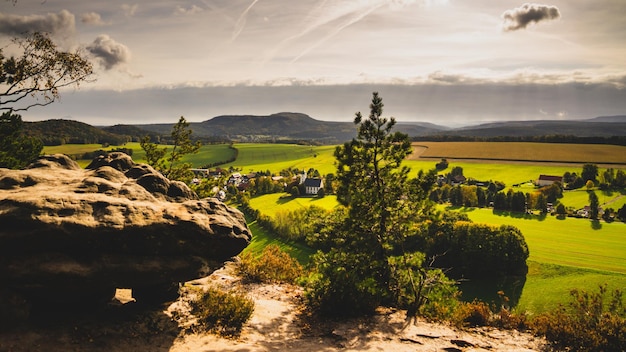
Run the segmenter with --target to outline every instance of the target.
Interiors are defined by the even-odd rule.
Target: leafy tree
[[[23,37],[15,37],[12,42],[17,48],[18,56],[5,57],[3,50],[0,47],[0,111],[24,111],[35,106],[47,106],[59,98],[59,89],[68,86],[78,86],[81,82],[88,81],[93,72],[92,64],[78,51],[74,52],[60,51],[48,35],[40,32],[32,32]]]
[[[599,205],[599,200],[595,192],[590,190],[589,195],[590,216],[590,217],[593,221],[598,219],[599,209],[600,203]]]
[[[293,198],[296,198],[300,196],[300,192],[298,186],[292,186],[290,190],[290,193]]]
[[[552,184],[541,188],[538,191],[545,195],[547,202],[551,203],[555,203],[556,202],[558,198],[562,198],[563,196],[563,191],[561,187],[561,183],[556,182]]]
[[[526,197],[523,192],[519,191],[513,193],[511,199],[511,210],[517,212],[522,212],[526,211]]]
[[[595,182],[598,175],[598,166],[594,164],[584,164],[582,169],[581,178],[582,178],[584,182],[586,182],[590,180],[594,182]]]
[[[566,209],[564,205],[560,203],[560,204],[557,205],[556,210],[556,214],[560,217],[564,217],[568,214],[567,213]]]
[[[591,180],[587,180],[586,184],[585,182],[585,187],[588,191],[589,190],[593,189],[595,185],[593,181]]]
[[[456,166],[451,169],[450,174],[451,177],[459,176],[463,176],[463,168],[459,166]]]
[[[537,209],[541,211],[541,213],[546,213],[548,205],[547,204],[547,199],[544,194],[540,193],[537,196],[535,204],[535,209]]]
[[[497,192],[494,197],[493,203],[494,210],[508,210],[509,208],[507,204],[507,198],[505,193],[503,192]]]
[[[150,137],[146,136],[141,140],[140,144],[146,155],[147,163],[159,171],[166,177],[173,180],[186,180],[191,179],[193,175],[190,170],[191,164],[181,162],[182,157],[188,154],[194,154],[198,152],[201,146],[201,142],[197,141],[195,143],[191,141],[192,130],[189,129],[189,124],[182,115],[178,122],[173,128],[171,134],[171,138],[173,145],[172,150],[168,153],[168,147],[159,148],[156,144],[150,142]]]
[[[615,210],[612,208],[606,208],[603,213],[602,215],[602,219],[606,222],[611,222],[614,220],[614,216]]]
[[[626,204],[624,204],[617,212],[617,217],[624,222],[626,222]]]
[[[417,216],[422,215],[426,191],[409,192],[408,169],[400,164],[411,152],[411,146],[407,135],[392,131],[396,119],[382,117],[383,102],[377,93],[373,93],[369,117],[365,118],[358,112],[353,122],[358,126],[357,138],[336,148],[338,188],[336,192],[338,201],[348,209],[341,221],[333,221],[333,246],[314,255],[313,260],[316,270],[308,277],[307,296],[309,305],[320,312],[332,315],[359,315],[369,313],[383,302],[395,302],[407,308],[410,316],[418,313],[424,297],[429,291],[424,289],[424,283],[443,282],[435,273],[424,266],[418,256],[404,251],[403,245]],[[402,289],[396,289],[401,282]]]
[[[39,156],[43,148],[43,143],[37,138],[25,136],[22,132],[23,128],[23,123],[20,115],[5,112],[0,117],[0,167],[5,168],[10,168],[14,169],[23,168]]]

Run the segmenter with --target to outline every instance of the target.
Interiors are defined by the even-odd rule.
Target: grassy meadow
[[[520,228],[530,248],[529,270],[517,308],[531,312],[540,312],[569,301],[568,292],[574,288],[596,291],[598,285],[607,283],[610,288],[626,288],[626,224],[619,222],[609,223],[570,218],[560,220],[552,216],[535,216],[495,212],[491,209],[456,208],[452,210],[465,212],[473,221],[497,225],[509,224]],[[423,155],[427,152],[440,154],[449,160],[449,167],[440,173],[445,173],[455,166],[462,166],[465,176],[483,181],[496,180],[504,182],[508,187],[518,184],[514,189],[530,193],[534,188],[529,182],[536,179],[540,174],[561,175],[567,171],[581,173],[583,162],[614,162],[613,168],[626,168],[626,155],[624,147],[605,146],[571,145],[564,149],[564,145],[533,143],[526,149],[523,144],[474,142],[468,143],[428,143],[429,148],[416,149]],[[283,169],[292,168],[304,169],[315,168],[322,174],[335,173],[334,156],[335,146],[311,146],[276,144],[236,144],[238,159],[221,167],[233,166],[244,172],[267,170],[276,173]],[[271,217],[277,211],[314,205],[331,210],[337,203],[335,197],[293,199],[285,194],[271,194],[253,198],[250,205]],[[282,241],[250,221],[249,225],[254,235],[252,243],[244,250],[259,254],[268,243],[277,244],[303,263],[307,262],[312,250],[299,244]],[[233,152],[227,145],[207,145],[197,154],[186,159],[196,167],[230,158]],[[99,145],[65,145],[45,148],[44,153],[61,153],[75,155],[103,148]],[[584,190],[565,191],[561,202],[569,207],[580,208],[588,203],[588,192]],[[626,201],[626,194],[596,190],[600,203],[618,210]],[[404,163],[412,169],[411,175],[416,175],[419,170],[433,170],[438,159],[419,159],[415,155]],[[143,162],[143,152],[137,143],[128,143],[125,147],[133,149],[133,160]],[[542,158],[536,162],[509,162],[496,160],[507,154],[509,159],[526,160]],[[587,159],[584,149],[594,150],[598,159]],[[85,167],[91,160],[79,160],[79,164]],[[490,160],[455,160],[482,157]],[[552,156],[558,163],[545,161]],[[606,166],[600,166],[601,173]],[[575,162],[568,164],[564,160]],[[549,147],[550,153],[544,152]]]
[[[227,168],[231,166],[239,169],[245,172],[252,171],[262,171],[269,170],[276,173],[284,169],[295,168],[302,170],[307,170],[311,168],[317,169],[322,174],[335,173],[334,156],[335,146],[310,146],[287,144],[236,144],[239,154],[236,161],[222,166]]]

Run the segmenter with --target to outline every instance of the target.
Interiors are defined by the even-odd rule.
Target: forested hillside
[[[99,144],[120,145],[130,141],[130,137],[126,135],[114,134],[93,126],[81,122],[70,120],[55,119],[37,122],[24,122],[24,131],[27,135],[40,138],[45,145],[78,144],[90,144],[95,143]]]

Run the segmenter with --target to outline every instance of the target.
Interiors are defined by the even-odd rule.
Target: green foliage
[[[594,164],[584,164],[583,167],[581,174],[581,179],[582,177],[584,183],[590,180],[593,182],[595,182],[598,175],[598,166]]]
[[[525,276],[527,269],[526,261],[529,255],[528,246],[520,230],[512,226],[505,225],[497,226],[460,221],[452,223],[442,222],[432,222],[428,231],[429,241],[425,251],[429,256],[437,257],[435,265],[441,268],[451,268],[450,275],[459,278],[463,277],[475,279],[482,278],[490,278],[511,275]]]
[[[172,180],[188,181],[193,177],[193,173],[189,169],[193,166],[189,163],[181,162],[181,158],[188,154],[194,154],[198,152],[201,146],[200,142],[192,142],[190,137],[192,132],[189,128],[189,124],[182,115],[178,122],[173,128],[171,134],[172,144],[172,148],[169,152],[167,147],[160,148],[155,144],[150,142],[150,136],[145,136],[140,143],[143,150],[144,150],[147,163],[152,166],[166,177]]]
[[[40,138],[45,146],[51,146],[67,144],[99,144],[100,147],[108,145],[122,145],[130,141],[130,136],[114,134],[82,122],[69,120],[56,119],[26,123],[26,131],[29,136]]]
[[[345,206],[346,212],[341,211],[337,216],[331,216],[326,228],[308,239],[323,248],[313,258],[314,269],[306,281],[306,296],[308,305],[322,313],[337,316],[361,315],[370,313],[382,303],[390,303],[408,308],[408,316],[415,316],[431,294],[440,290],[446,279],[440,271],[431,271],[423,265],[423,254],[405,251],[404,245],[411,233],[410,228],[429,211],[426,199],[435,176],[434,173],[422,174],[416,182],[408,182],[409,169],[402,166],[402,162],[412,151],[407,135],[392,132],[396,120],[382,117],[382,99],[374,92],[372,99],[369,118],[365,119],[357,112],[354,122],[358,127],[358,137],[336,149],[338,187],[336,191],[338,201]]]
[[[268,245],[263,250],[259,257],[249,252],[242,254],[237,270],[241,277],[252,282],[273,283],[289,283],[293,284],[303,274],[303,268],[295,259],[285,252],[281,250],[279,246],[275,245]]]
[[[32,137],[25,136],[23,133],[23,123],[20,115],[5,112],[0,117],[0,167],[5,168],[18,169],[26,166],[37,158],[43,149],[43,144],[39,139]]]
[[[311,309],[324,315],[345,317],[371,314],[380,304],[383,296],[386,291],[375,278],[381,277],[380,264],[372,260],[368,253],[360,252],[351,252],[334,248],[327,252],[318,251],[312,258],[313,271],[303,282],[306,288],[305,295],[305,302]]]
[[[561,306],[554,311],[537,316],[532,323],[532,327],[537,334],[545,336],[549,341],[559,348],[583,351],[626,351],[626,312],[624,308],[622,291],[616,289],[611,295],[608,302],[606,285],[600,286],[599,291],[590,293],[585,291],[573,289],[570,293],[572,300],[568,306]]]
[[[388,258],[392,274],[391,287],[396,306],[407,310],[407,316],[412,317],[418,315],[434,319],[446,319],[451,316],[458,303],[458,293],[455,281],[448,278],[441,269],[434,268],[424,265],[424,253],[417,252]]]
[[[599,219],[598,218],[599,210],[600,205],[598,197],[594,191],[589,191],[589,205],[590,209],[589,214],[590,219],[595,220]]]
[[[226,292],[214,287],[210,287],[205,292],[201,289],[197,290],[197,299],[191,302],[192,313],[197,317],[200,324],[209,331],[228,336],[235,336],[239,334],[243,326],[251,317],[254,310],[254,302],[243,294],[235,292]]]
[[[624,222],[626,222],[626,204],[625,204],[618,210],[617,214],[618,218],[622,220]]]
[[[290,193],[293,198],[299,197],[300,195],[300,191],[298,187],[299,186],[292,186],[290,190]]]
[[[326,210],[314,205],[307,207],[298,209],[277,211],[271,219],[270,226],[278,236],[288,240],[303,240],[308,236],[321,230],[324,226],[324,220],[329,216]]]
[[[14,38],[11,42],[17,47],[10,51],[19,53],[19,56],[5,57],[3,51],[4,45],[0,50],[0,84],[3,88],[0,92],[0,111],[24,111],[35,106],[47,106],[59,98],[59,89],[63,87],[78,85],[82,82],[87,81],[93,73],[92,64],[79,51],[73,52],[67,52],[59,51],[49,35],[41,32],[33,32]]]

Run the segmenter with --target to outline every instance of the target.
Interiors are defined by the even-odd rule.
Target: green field
[[[595,292],[598,285],[606,283],[612,288],[626,288],[626,224],[619,222],[609,223],[570,218],[559,220],[551,216],[541,217],[495,213],[490,209],[460,209],[454,210],[465,212],[475,222],[495,224],[509,224],[520,228],[530,248],[529,271],[517,308],[531,312],[541,312],[558,304],[567,302],[569,289],[577,288]],[[333,152],[336,146],[310,146],[275,144],[237,144],[239,155],[236,161],[221,167],[233,166],[245,172],[267,170],[276,173],[283,169],[292,168],[304,169],[315,168],[323,174],[335,172]],[[539,174],[562,175],[565,171],[581,173],[582,164],[526,163],[509,163],[494,161],[450,161],[449,167],[441,173],[449,172],[453,166],[462,166],[465,176],[480,180],[495,180],[504,182],[509,187],[514,184],[523,184],[515,188],[528,193],[535,188],[527,182],[537,178]],[[335,197],[293,199],[284,194],[271,194],[251,199],[251,205],[263,213],[272,216],[276,211],[314,205],[330,209],[337,205]],[[254,235],[252,242],[245,251],[260,252],[265,245],[272,243],[277,244],[305,264],[311,252],[306,246],[282,241],[265,232],[253,222],[249,224]],[[189,159],[196,167],[209,163],[227,159],[233,154],[225,145],[203,146],[200,153]],[[65,145],[56,147],[45,147],[44,153],[64,153],[72,155],[100,149],[101,145]],[[561,202],[569,207],[580,208],[589,203],[586,190],[565,191]],[[626,202],[626,196],[617,192],[596,191],[601,203],[618,210]],[[433,169],[437,160],[414,159],[405,161],[405,165],[411,167],[413,177],[420,170]],[[125,146],[132,148],[134,161],[142,162],[143,154],[138,143],[130,143]],[[90,161],[80,161],[81,165],[85,165]]]
[[[626,224],[620,221],[609,223],[603,222],[593,222],[587,219],[567,218],[561,220],[554,216],[529,215],[494,211],[488,208],[461,208],[455,210],[464,212],[473,222],[497,225],[505,224],[515,226],[521,230],[528,244],[530,252],[529,260],[544,263],[577,267],[626,274]]]
[[[567,218],[561,221],[550,215],[544,217],[493,212],[491,209],[471,209],[459,208],[452,210],[465,212],[474,222],[486,223],[495,225],[508,224],[518,227],[524,235],[528,244],[530,253],[528,274],[519,299],[517,309],[531,313],[541,312],[567,302],[569,291],[574,288],[595,291],[599,285],[607,284],[610,289],[622,288],[626,287],[626,224],[619,222],[610,223],[600,222],[595,224],[585,219]],[[279,211],[290,210],[315,204],[326,209],[331,209],[337,205],[335,197],[327,196],[322,199],[308,198],[291,199],[285,194],[270,194],[253,198],[250,202],[252,207],[270,216]],[[297,257],[302,263],[306,263],[307,250],[301,246],[278,241],[280,246]],[[266,245],[278,240],[261,230],[259,239],[246,250],[259,251]],[[487,297],[494,296],[493,292],[484,292]],[[257,236],[255,229],[262,230],[254,226],[253,233]]]
[[[334,195],[329,195],[322,198],[312,197],[302,197],[294,198],[286,193],[276,193],[274,194],[268,194],[252,198],[249,203],[253,208],[258,210],[262,213],[269,216],[274,216],[278,211],[291,210],[314,205],[321,208],[329,210],[339,205]]]
[[[235,147],[239,152],[239,156],[235,162],[223,165],[222,167],[228,167],[232,166],[245,172],[270,170],[272,172],[277,173],[284,169],[293,168],[297,168],[301,170],[317,169],[322,175],[335,172],[335,160],[333,154],[336,146],[310,146],[286,144],[236,144]]]

